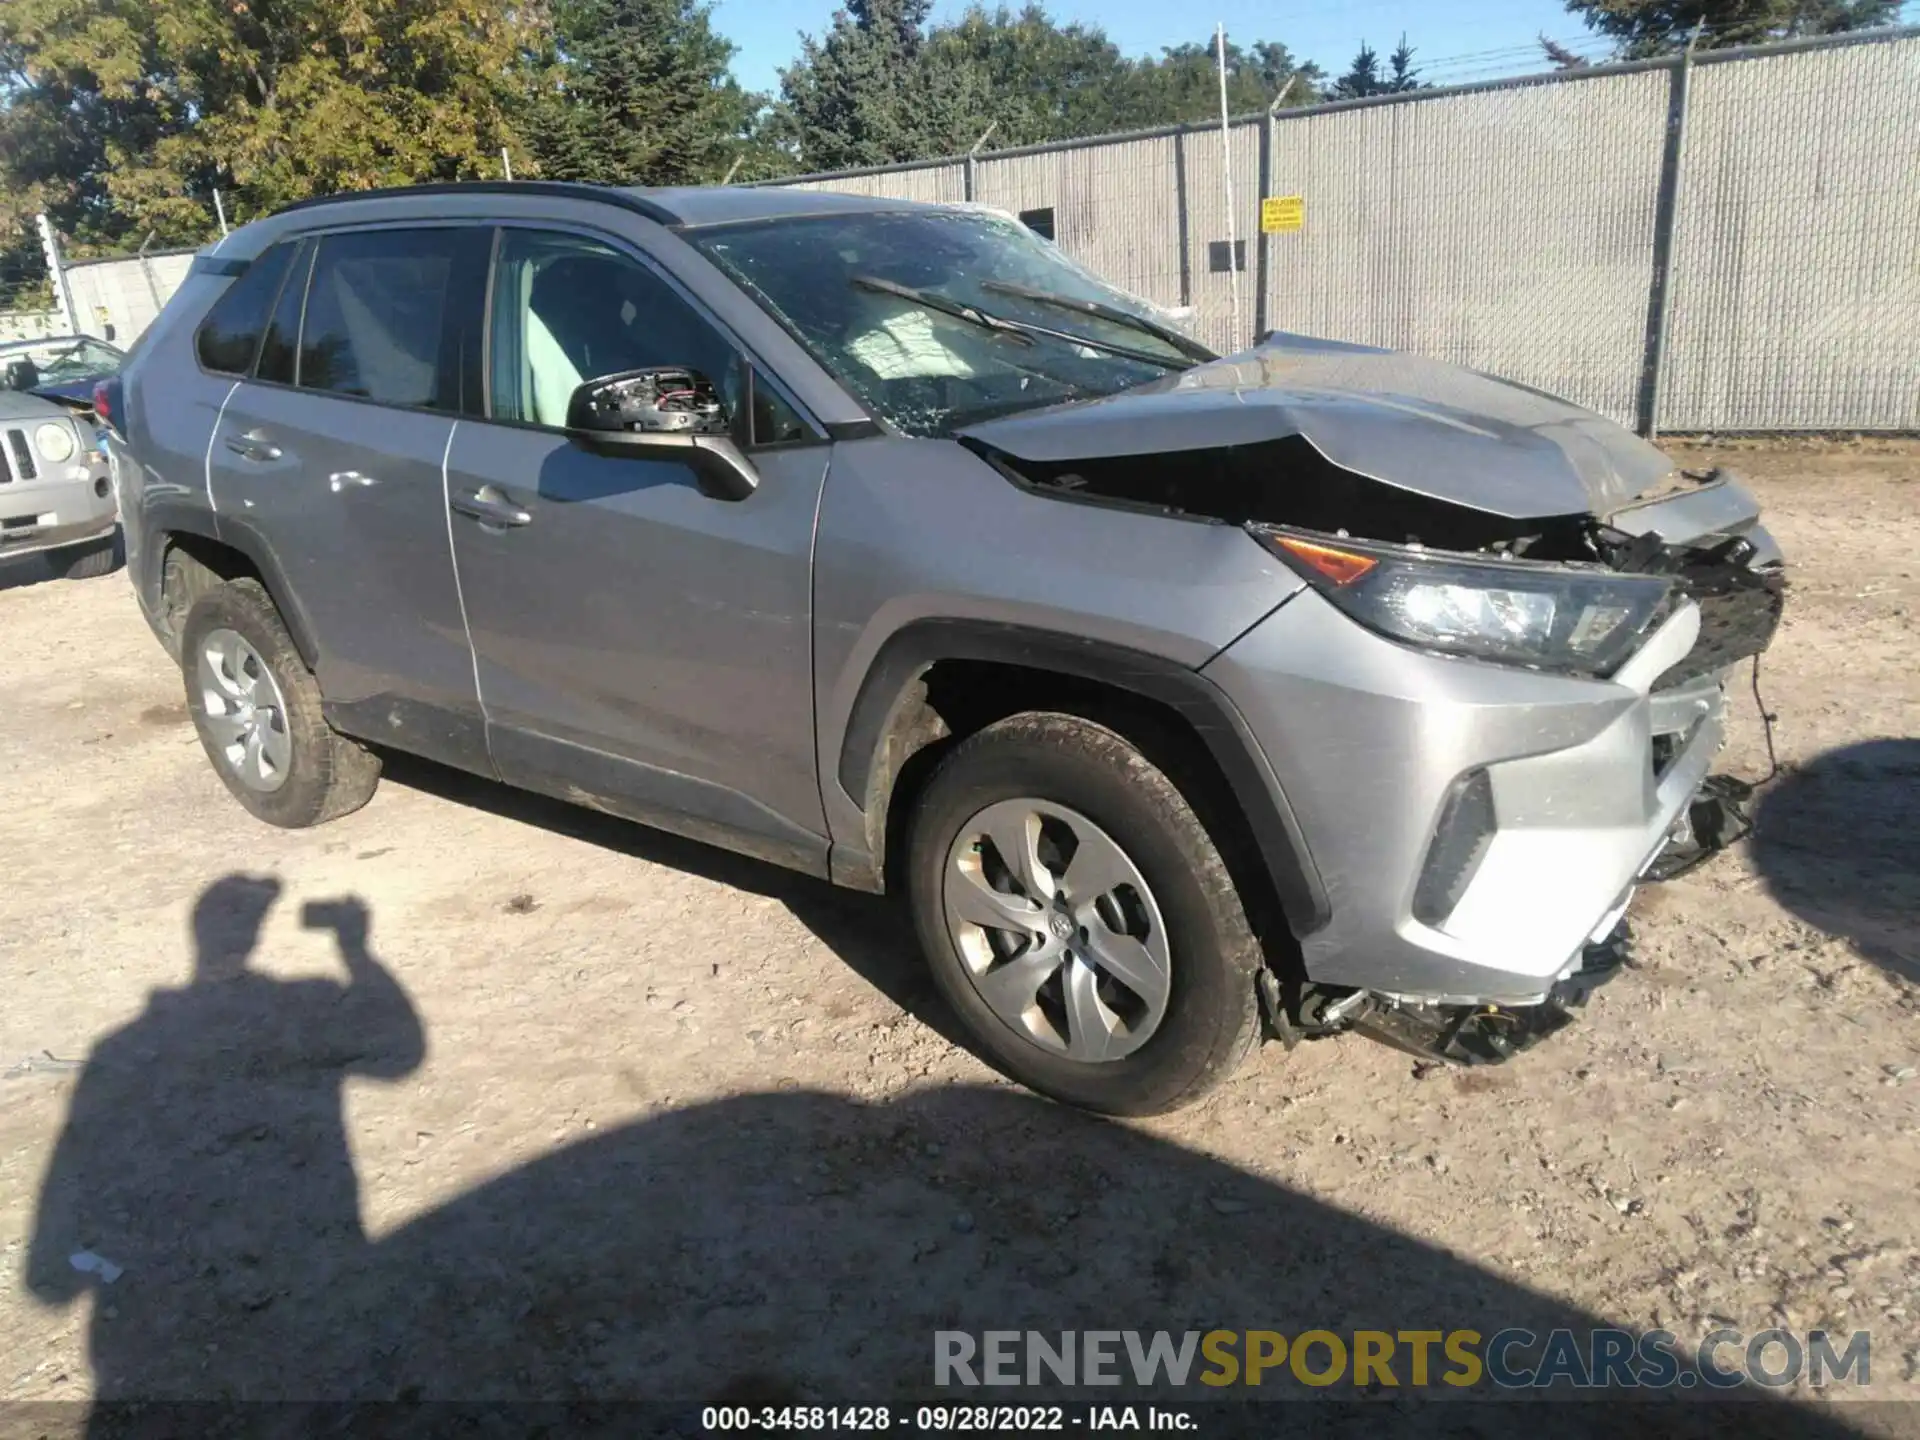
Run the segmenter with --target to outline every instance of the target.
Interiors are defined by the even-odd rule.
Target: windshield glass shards
[[[1139,301],[1101,282],[1018,222],[987,210],[866,211],[776,219],[690,231],[686,236],[726,270],[783,324],[871,411],[908,435],[945,436],[970,423],[1026,409],[1109,395],[1212,358],[1203,346],[1174,330]]]

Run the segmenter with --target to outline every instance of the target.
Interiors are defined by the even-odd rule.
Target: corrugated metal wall
[[[1664,154],[1674,76],[1669,66],[1492,86],[1398,102],[1286,112],[1273,121],[1266,194],[1304,196],[1305,228],[1268,237],[1267,326],[1426,353],[1521,380],[1632,423],[1643,390]],[[1920,429],[1920,38],[1894,36],[1750,55],[1700,57],[1690,71],[1668,284],[1669,320],[1656,422],[1663,429]],[[1247,250],[1238,330],[1232,323],[1232,275],[1209,270],[1209,243],[1226,239],[1218,127],[977,157],[972,198],[1012,211],[1053,208],[1058,243],[1114,283],[1165,306],[1192,305],[1191,329],[1218,349],[1236,349],[1253,339],[1258,278],[1259,121],[1232,127],[1235,227]],[[967,194],[967,165],[949,163],[812,182],[817,187],[915,199],[959,199]]]
[[[966,198],[965,164],[955,161],[861,173],[830,178],[789,182],[793,188],[822,190],[933,203],[958,203]]]
[[[1004,157],[982,156],[976,163],[975,200],[1012,212],[1052,208],[1056,242],[1119,287],[1168,308],[1184,304],[1179,253],[1180,240],[1178,136],[1164,136],[1124,142],[1087,144],[1068,149]]]
[[[1186,134],[1185,178],[1188,221],[1187,263],[1191,277],[1192,332],[1212,348],[1226,352],[1243,348],[1252,334],[1256,295],[1258,244],[1258,164],[1261,127],[1256,123],[1232,126],[1228,136],[1234,211],[1233,237],[1244,269],[1213,269],[1212,255],[1227,256],[1223,248],[1229,239],[1226,212],[1227,177],[1223,163],[1223,138],[1217,128]],[[1236,285],[1238,293],[1239,326],[1234,323]]]
[[[1920,428],[1920,38],[1695,67],[1690,79],[1676,226],[1671,323],[1663,368],[1661,425],[1676,429],[1825,428]]]
[[[1305,227],[1270,237],[1268,324],[1276,328],[1413,351],[1521,380],[1628,422],[1633,419],[1644,343],[1669,77],[1657,71],[1525,88],[1477,92],[1415,103],[1280,118],[1275,122],[1269,194],[1304,196]]]

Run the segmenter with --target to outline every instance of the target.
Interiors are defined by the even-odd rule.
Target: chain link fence
[[[1920,28],[1732,50],[1292,110],[1217,126],[1179,127],[775,183],[940,204],[974,200],[1015,214],[1116,284],[1182,316],[1197,336],[1226,353],[1275,328],[1422,353],[1521,381],[1584,404],[1643,431],[1920,430]],[[67,263],[64,275],[78,330],[129,345],[186,275],[190,251],[151,252]],[[0,248],[0,340],[69,328],[36,245]],[[1263,198],[1281,202],[1262,230]]]
[[[1643,430],[1920,430],[1920,30],[1909,28],[1745,50],[1729,50],[1279,112],[1229,125],[1185,127],[776,183],[908,199],[971,199],[1017,213],[1095,271],[1163,307],[1188,311],[1190,328],[1216,349],[1233,351],[1271,327],[1422,353],[1512,378],[1569,398]],[[1261,230],[1262,198],[1281,200],[1275,230]],[[1229,164],[1235,213],[1224,214]]]

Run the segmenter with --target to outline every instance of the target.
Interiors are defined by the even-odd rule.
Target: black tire
[[[169,651],[177,661],[181,654],[181,641],[186,619],[193,605],[204,595],[224,583],[219,575],[178,544],[167,550],[163,567],[159,630]]]
[[[180,654],[189,710],[211,765],[243,807],[260,820],[284,828],[305,828],[343,816],[367,804],[377,785],[381,763],[375,754],[331,729],[323,718],[319,685],[299,655],[271,598],[256,580],[242,579],[219,584],[203,594],[191,607],[182,626]],[[205,636],[219,628],[240,634],[270,670],[283,698],[291,752],[285,780],[277,789],[263,792],[250,788],[225,760],[208,724],[204,698],[195,679],[195,660]]]
[[[54,562],[61,575],[67,580],[81,580],[101,577],[111,573],[118,567],[120,559],[117,542],[109,541],[90,548],[56,552]]]
[[[940,990],[993,1065],[1033,1090],[1081,1108],[1114,1115],[1155,1115],[1190,1104],[1233,1073],[1260,1033],[1256,978],[1263,954],[1219,850],[1179,788],[1122,735],[1089,720],[1059,713],[1025,713],[993,724],[956,745],[931,776],[908,823],[907,890],[916,928]],[[1139,1048],[1117,1060],[1091,1063],[1048,1051],[999,1019],[974,987],[944,918],[947,855],[963,827],[987,805],[1026,796],[1069,807],[1118,839],[1159,902],[1172,962],[1170,994],[1161,1024]]]

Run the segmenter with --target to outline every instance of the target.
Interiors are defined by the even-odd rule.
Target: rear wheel
[[[1228,1076],[1244,1057],[1258,1033],[1257,973],[1262,954],[1219,852],[1178,787],[1119,733],[1075,716],[1034,712],[1005,719],[958,744],[932,776],[912,819],[908,843],[909,893],[919,935],[941,990],[991,1060],[1020,1082],[1063,1101],[1109,1114],[1152,1114],[1187,1105]]]
[[[258,819],[286,828],[305,828],[348,813],[366,804],[377,784],[380,762],[370,751],[333,731],[323,719],[319,686],[297,652],[270,597],[256,580],[242,579],[216,585],[196,599],[182,625],[180,653],[189,709],[209,760],[231,793]]]

